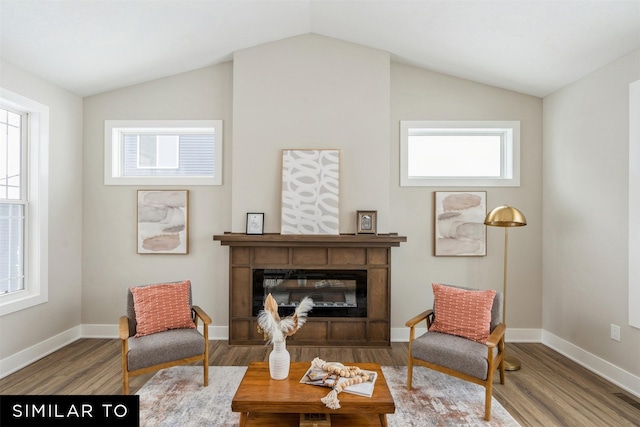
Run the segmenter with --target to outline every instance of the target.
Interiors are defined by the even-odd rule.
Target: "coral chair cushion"
[[[433,283],[435,321],[428,331],[439,332],[463,337],[481,343],[485,343],[490,335],[491,312],[496,291],[492,290],[469,290]]]
[[[190,295],[190,280],[182,282],[167,284],[158,284],[131,288],[137,325],[135,338],[173,329],[196,328],[191,316]]]

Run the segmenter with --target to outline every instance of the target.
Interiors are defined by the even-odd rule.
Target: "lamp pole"
[[[508,254],[508,227],[504,227],[505,232],[504,243],[504,253],[503,258],[504,256],[503,267],[503,322],[506,324],[507,290],[507,276]]]
[[[517,209],[506,205],[495,208],[489,213],[485,219],[485,225],[503,227],[505,230],[504,251],[503,270],[503,322],[506,326],[507,289],[508,250],[508,229],[511,227],[524,226],[527,224],[526,219],[522,213]],[[505,370],[513,371],[521,369],[521,362],[516,358],[505,354],[504,360]]]
[[[508,254],[508,235],[509,227],[504,227],[505,231],[504,254],[503,296],[503,320],[506,325],[507,301],[507,276]],[[509,355],[505,353],[504,362],[505,370],[510,371],[516,371],[520,369],[521,365],[520,361],[516,358]]]

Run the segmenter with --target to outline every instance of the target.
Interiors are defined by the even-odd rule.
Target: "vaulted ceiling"
[[[7,60],[83,97],[231,60],[236,50],[303,34],[313,33],[388,51],[395,61],[532,95],[543,97],[640,47],[640,0],[609,1],[579,0],[540,1],[536,0],[469,0],[389,1],[293,0],[0,0],[0,55]]]

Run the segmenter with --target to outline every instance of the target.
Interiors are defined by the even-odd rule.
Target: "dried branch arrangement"
[[[271,294],[268,294],[265,300],[264,309],[260,311],[257,318],[258,326],[258,332],[263,334],[265,339],[268,343],[277,342],[283,342],[287,337],[292,335],[303,326],[307,319],[308,313],[313,309],[313,300],[308,297],[303,298],[292,315],[281,319],[278,313],[278,304]]]

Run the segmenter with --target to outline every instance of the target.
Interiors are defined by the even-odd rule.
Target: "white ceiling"
[[[640,0],[609,1],[593,0],[445,0],[413,1],[268,0],[0,0],[0,53],[3,58],[83,97],[231,60],[233,51],[310,32],[391,52],[392,60],[439,72],[533,95],[543,97],[640,47]]]

